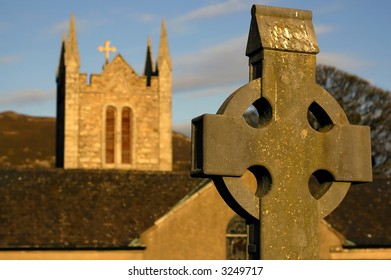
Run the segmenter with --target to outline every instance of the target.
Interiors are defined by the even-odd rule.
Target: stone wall
[[[65,101],[64,136],[64,167],[71,168],[78,168],[78,137],[79,125],[78,120],[79,114],[79,79],[78,66],[72,65],[67,65],[67,72],[65,75]]]
[[[209,183],[201,189],[178,205],[163,217],[155,222],[154,226],[150,228],[141,235],[141,241],[146,247],[144,254],[144,259],[193,259],[197,260],[208,259],[215,259],[222,260],[227,259],[227,254],[226,233],[228,224],[232,218],[236,215],[226,204],[221,197],[212,183]]]
[[[164,60],[160,62],[159,77],[159,146],[160,154],[159,158],[161,170],[171,170],[172,166],[172,157],[169,155],[172,154],[172,116],[171,103],[172,81],[170,65]]]
[[[163,79],[156,76],[151,77],[151,84],[147,86],[147,77],[138,75],[126,62],[121,55],[117,55],[110,64],[105,65],[102,74],[91,75],[91,83],[87,83],[87,74],[78,74],[78,79],[74,79],[74,72],[69,73],[66,79],[65,110],[65,127],[64,168],[107,168],[145,170],[172,170],[172,138],[171,111],[171,72],[165,74]],[[115,163],[105,163],[105,153],[106,109],[110,106],[116,109],[115,128]],[[130,150],[131,163],[121,163],[121,113],[123,108],[129,108],[132,113]]]

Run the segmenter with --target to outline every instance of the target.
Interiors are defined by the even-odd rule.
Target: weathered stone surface
[[[252,18],[246,54],[249,58],[251,82],[234,92],[224,103],[215,115],[204,115],[193,120],[193,155],[192,176],[211,177],[225,200],[234,210],[253,224],[253,235],[257,235],[259,239],[249,236],[257,244],[249,244],[253,256],[265,259],[315,259],[319,257],[318,231],[319,219],[324,217],[337,207],[347,193],[351,182],[364,182],[372,180],[370,142],[370,132],[368,127],[350,125],[343,111],[335,99],[315,82],[315,58],[318,48],[311,20],[312,12],[261,6],[254,6],[252,10]],[[251,104],[257,109],[259,116],[259,126],[251,127],[242,116]],[[255,176],[258,185],[254,195],[241,178],[247,169]],[[317,190],[310,189],[309,182],[312,175],[321,183]]]

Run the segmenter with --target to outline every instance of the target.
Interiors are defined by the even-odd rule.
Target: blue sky
[[[143,71],[148,34],[152,37],[153,54],[156,59],[162,18],[166,19],[170,50],[173,66],[173,119],[174,129],[185,132],[189,130],[191,119],[204,113],[215,113],[226,97],[248,80],[247,58],[244,54],[250,22],[250,12],[252,4],[259,4],[311,10],[320,49],[317,59],[319,63],[329,64],[366,79],[378,87],[391,91],[391,15],[391,1],[385,0],[372,1],[366,0],[293,1],[285,0],[256,1],[240,0],[200,0],[194,1],[172,0],[163,1],[153,0],[110,0],[56,1],[52,0],[16,1],[0,0],[0,111],[9,111],[38,116],[55,116],[55,74],[59,56],[62,34],[68,30],[70,15],[75,14],[82,73],[99,73],[104,62],[104,55],[96,49],[109,39],[117,50],[140,75]]]

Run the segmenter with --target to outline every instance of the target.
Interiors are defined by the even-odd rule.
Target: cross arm
[[[247,132],[245,122],[243,118],[229,116],[217,114],[218,115],[205,114],[192,120],[192,133],[194,136],[192,144],[192,152],[194,156],[191,172],[192,176],[207,177],[216,175],[223,176],[232,176],[241,177],[247,168],[243,163],[248,161],[242,158],[248,155],[248,141],[245,140]]]
[[[372,181],[371,150],[370,135],[370,131],[369,127],[356,125],[344,124],[337,124],[328,133],[321,133],[322,137],[324,134],[323,140],[318,143],[320,143],[319,148],[323,149],[324,153],[323,157],[328,159],[320,161],[329,163],[323,168],[330,171],[333,175],[336,181],[347,182],[368,182]]]

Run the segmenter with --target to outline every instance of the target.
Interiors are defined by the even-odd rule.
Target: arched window
[[[132,113],[130,108],[124,108],[122,111],[122,120],[121,135],[122,139],[121,143],[121,162],[124,164],[130,164],[131,162],[131,140],[132,134],[131,136],[132,130]]]
[[[227,227],[226,235],[227,255],[227,260],[242,260],[246,259],[247,232],[247,228],[245,219],[241,218],[240,216],[236,215],[230,221]]]
[[[113,107],[108,107],[106,110],[106,124],[105,139],[106,143],[105,148],[106,149],[105,154],[105,160],[107,164],[113,164],[115,161],[115,129],[116,109]]]

